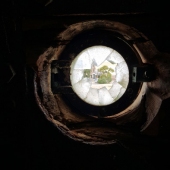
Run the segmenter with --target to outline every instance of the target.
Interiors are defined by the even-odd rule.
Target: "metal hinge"
[[[154,80],[156,76],[156,74],[154,66],[150,64],[145,64],[142,66],[134,66],[132,72],[132,82],[136,83],[137,82],[149,82]]]
[[[54,60],[51,65],[51,84],[52,92],[55,94],[74,94],[74,92],[73,92],[70,80],[70,66],[71,64],[69,60]]]

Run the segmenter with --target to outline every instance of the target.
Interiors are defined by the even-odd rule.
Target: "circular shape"
[[[71,67],[70,78],[73,90],[81,99],[89,104],[97,106],[105,106],[113,103],[120,99],[125,92],[128,85],[129,79],[129,72],[128,67],[123,57],[115,50],[111,48],[104,46],[93,46],[85,49],[76,56],[72,62]]]
[[[83,51],[90,48],[94,46],[101,46],[106,48],[111,49],[123,56],[124,62],[128,67],[129,78],[125,84],[125,88],[121,88],[119,100],[113,101],[110,100],[108,103],[102,103],[102,105],[97,105],[95,101],[89,104],[85,101],[81,100],[79,95],[76,94],[76,92],[73,94],[63,94],[62,96],[64,101],[71,107],[75,109],[75,112],[79,112],[77,113],[87,115],[98,117],[102,117],[111,116],[121,112],[126,109],[130,105],[131,105],[138,95],[142,86],[142,83],[133,83],[132,80],[133,70],[133,66],[142,64],[139,56],[128,41],[123,38],[120,34],[107,30],[92,29],[92,30],[85,31],[76,36],[67,44],[65,48],[60,55],[58,59],[62,61],[69,60],[70,64],[74,61],[76,57],[80,55]],[[58,74],[59,80],[61,80],[63,85],[67,84],[69,83],[63,81],[67,80],[68,82],[68,72],[64,72],[61,70]],[[122,73],[126,74],[128,72],[123,72],[125,69],[121,70],[122,66],[120,65],[119,69],[118,69],[120,73],[117,78],[119,82],[123,76],[121,76]],[[70,85],[75,84],[74,80],[79,77],[78,73],[75,78],[75,79],[70,77]],[[133,93],[129,96],[128,89],[133,89]],[[94,95],[94,89],[90,96]],[[87,90],[87,81],[85,87]],[[67,79],[65,78],[63,77],[67,77]],[[90,100],[87,101],[90,102]],[[80,72],[79,73],[81,76]]]
[[[97,20],[95,21],[90,21],[77,23],[69,26],[68,28],[58,35],[57,40],[60,43],[55,47],[49,47],[44,53],[40,55],[37,61],[37,74],[35,74],[34,82],[35,94],[37,102],[47,119],[51,122],[64,134],[72,139],[86,143],[95,145],[102,144],[110,144],[123,139],[123,141],[130,139],[143,123],[144,98],[147,88],[147,83],[132,83],[133,71],[132,72],[133,65],[142,65],[141,60],[146,63],[148,59],[154,57],[157,52],[154,45],[139,31],[131,27],[118,22],[102,20]],[[88,104],[80,99],[75,93],[71,94],[67,93],[67,88],[64,94],[53,94],[51,84],[52,73],[57,74],[57,80],[62,80],[58,87],[66,85],[71,86],[71,82],[69,82],[70,76],[70,65],[74,58],[85,49],[97,45],[105,46],[116,50],[123,57],[127,64],[129,69],[129,83],[126,91],[121,98],[114,103],[106,106],[95,106]],[[61,65],[57,66],[58,70],[54,72],[51,72],[53,59],[57,61],[61,60]],[[65,60],[67,64],[62,65]],[[94,119],[97,117],[101,119]]]

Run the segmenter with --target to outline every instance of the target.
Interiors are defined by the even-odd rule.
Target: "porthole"
[[[71,64],[71,69],[70,78],[72,87],[75,93],[85,102],[92,105],[99,106],[105,106],[113,103],[120,99],[125,92],[127,88],[129,80],[129,72],[128,67],[123,57],[115,50],[111,48],[104,46],[93,46],[85,49],[77,55],[74,59]]]
[[[132,73],[132,69],[134,65],[141,65],[141,60],[139,56],[131,46],[121,35],[108,30],[93,29],[81,33],[73,38],[67,45],[65,49],[61,54],[58,60],[52,62],[52,67],[61,61],[66,61],[68,66],[67,70],[63,68],[66,66],[63,62],[62,67],[58,68],[56,76],[55,80],[57,84],[61,84],[61,86],[71,86],[73,90],[73,94],[68,93],[64,93],[63,96],[64,100],[78,112],[79,114],[95,116],[96,117],[104,117],[114,115],[122,111],[128,107],[135,100],[139,93],[142,85],[142,83],[133,83],[132,80],[133,76]],[[110,69],[110,73],[107,74],[108,78],[110,74],[110,80],[102,80],[97,74],[101,74],[101,71],[99,71],[103,66],[107,66],[106,73]],[[92,73],[92,67],[96,67],[95,73]],[[100,84],[101,81],[105,81],[107,84]],[[88,81],[88,76],[91,78]],[[90,85],[91,84],[89,83],[96,82]],[[55,89],[54,85],[53,87],[54,91]]]

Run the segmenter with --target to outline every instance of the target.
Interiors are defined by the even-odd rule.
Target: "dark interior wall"
[[[170,130],[169,123],[169,111],[167,108],[169,103],[169,99],[163,102],[161,109],[162,113],[157,119],[150,130],[152,134],[137,138],[136,141],[124,144],[120,143],[106,146],[93,146],[76,142],[65,136],[49,122],[46,119],[35,102],[33,82],[34,73],[32,66],[34,67],[37,58],[49,45],[57,34],[65,29],[69,25],[78,22],[99,19],[118,21],[134,27],[145,34],[155,45],[159,51],[170,53],[170,36],[169,31],[170,25],[166,17],[169,12],[161,7],[162,3],[158,1],[138,0],[118,0],[114,1],[109,0],[103,1],[71,1],[67,0],[63,1],[31,0],[8,0],[2,3],[1,10],[1,21],[0,30],[1,40],[0,54],[1,58],[0,67],[0,81],[1,85],[0,92],[0,148],[1,160],[3,169],[18,167],[24,170],[41,169],[115,169],[119,170],[134,169],[139,169],[144,170],[149,169],[153,170],[158,169],[169,169],[169,163],[166,159],[169,153],[169,135]],[[10,80],[11,74],[8,64],[9,62],[15,72],[15,76]],[[156,136],[152,135],[157,130]]]
[[[93,1],[87,0],[83,0],[79,1],[75,0],[70,1],[68,0],[61,1],[49,0],[38,0],[22,1],[20,0],[16,2],[16,3],[22,6],[23,7],[19,9],[22,13],[30,15],[31,14],[44,14],[48,15],[65,14],[78,14],[83,13],[87,14],[92,13],[92,14],[97,13],[115,13],[136,12],[156,12],[160,10],[160,6],[162,3],[161,1],[145,0],[117,0],[113,1],[111,0],[103,1],[91,0]]]

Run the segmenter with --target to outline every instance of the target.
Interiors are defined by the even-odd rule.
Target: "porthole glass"
[[[99,45],[93,46],[85,49],[78,54],[74,59],[71,64],[70,77],[72,87],[74,92],[84,101],[89,104],[96,106],[105,106],[113,103],[120,99],[125,92],[129,82],[129,72],[128,67],[123,57],[115,50],[109,47]]]

